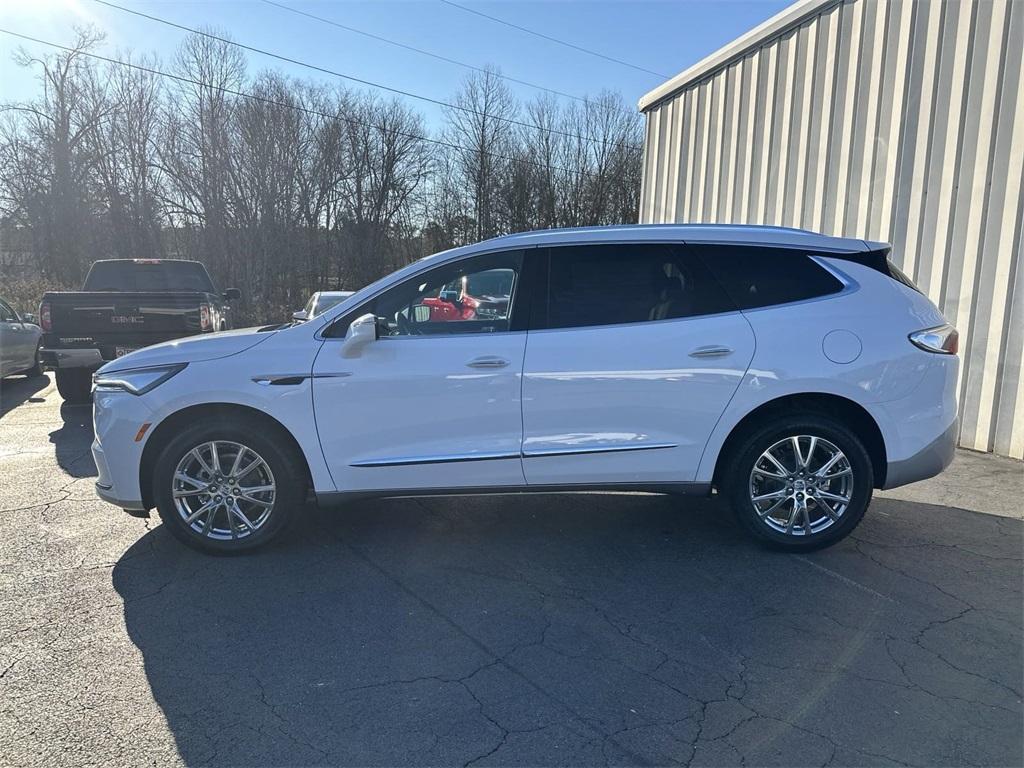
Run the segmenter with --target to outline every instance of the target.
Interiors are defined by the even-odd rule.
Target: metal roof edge
[[[799,0],[769,19],[641,97],[638,103],[639,111],[645,112],[660,102],[674,95],[692,83],[708,76],[732,63],[771,38],[778,37],[828,6],[841,4],[847,0]]]

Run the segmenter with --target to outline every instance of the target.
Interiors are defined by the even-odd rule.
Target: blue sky
[[[433,0],[277,0],[284,4],[366,31],[476,65],[494,64],[506,75],[581,96],[609,88],[621,92],[630,104],[664,79],[559,46]],[[734,0],[670,2],[592,2],[581,0],[542,2],[458,0],[487,13],[671,77],[789,5],[781,0]],[[229,33],[235,40],[334,70],[439,99],[449,99],[467,72],[461,67],[424,57],[252,0],[205,2],[112,0],[117,3],[188,26],[210,26]],[[85,0],[0,0],[0,27],[59,43],[71,42],[74,25],[92,23],[107,33],[103,54],[113,57],[126,50],[154,53],[168,61],[185,33]],[[11,63],[12,52],[20,45],[36,53],[45,48],[0,35],[0,100],[30,99],[38,89],[32,73]],[[291,75],[329,82],[336,78],[249,53],[250,73],[271,67]],[[410,101],[436,127],[440,110],[421,102]],[[520,98],[531,98],[537,92],[524,86],[513,86]]]

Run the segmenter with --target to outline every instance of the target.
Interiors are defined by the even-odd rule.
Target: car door
[[[523,279],[524,251],[506,251],[462,259],[415,275],[347,314],[326,330],[324,343],[314,363],[313,400],[322,449],[338,491],[445,489],[524,485],[520,452],[522,438],[521,371],[526,335],[523,307],[528,289]],[[369,312],[378,316],[378,338],[347,357],[343,335],[352,320]]]
[[[686,483],[693,480],[705,445],[714,426],[735,391],[753,355],[754,337],[749,324],[700,261],[682,246],[669,244],[619,244],[555,247],[548,250],[546,291],[537,292],[523,369],[524,473],[529,485]]]

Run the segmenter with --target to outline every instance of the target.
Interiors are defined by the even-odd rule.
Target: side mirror
[[[227,288],[223,293],[223,297],[227,300],[232,301],[241,299],[241,291],[236,288]]]
[[[299,321],[304,321],[308,319],[308,313],[304,310],[297,310],[292,313],[292,319]]]
[[[356,357],[367,344],[378,339],[378,322],[375,314],[369,313],[357,318],[350,324],[341,348],[341,355],[347,358]]]
[[[38,324],[38,319],[35,314],[31,313],[24,313],[20,315],[23,323],[34,324]]]

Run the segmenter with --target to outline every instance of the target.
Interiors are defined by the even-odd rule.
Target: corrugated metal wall
[[[821,5],[810,18],[761,42],[648,107],[641,222],[764,222],[894,243],[894,259],[940,307],[961,332],[961,445],[1024,458],[1024,377],[1020,374],[1024,341],[1024,266],[1021,259],[1024,212],[1024,0],[972,2],[849,0]]]

